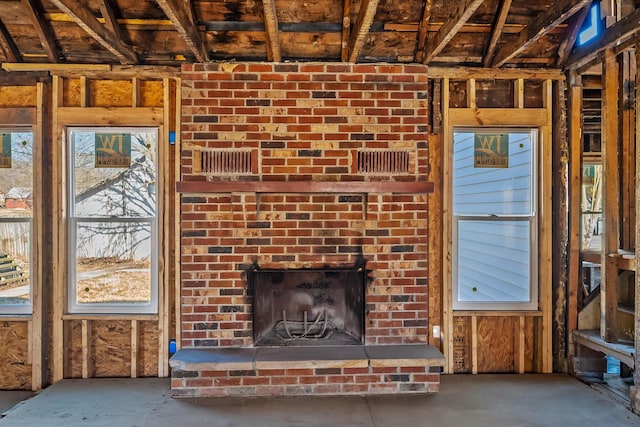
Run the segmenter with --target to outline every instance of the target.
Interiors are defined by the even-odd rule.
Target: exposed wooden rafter
[[[192,2],[186,2],[178,0],[156,0],[158,4],[162,9],[167,17],[172,21],[175,27],[185,41],[187,45],[191,50],[198,62],[207,62],[209,59],[207,49],[197,29],[196,22],[193,12],[190,6]]]
[[[567,67],[575,69],[580,67],[592,61],[603,51],[614,46],[623,41],[631,37],[640,31],[640,8],[639,8],[605,30],[603,36],[597,41],[586,46],[575,48],[567,60]]]
[[[490,40],[484,55],[483,64],[484,67],[490,67],[491,63],[493,59],[498,40],[502,34],[505,23],[511,6],[512,0],[502,0],[499,7],[498,14],[491,32]]]
[[[560,0],[547,10],[547,12],[534,22],[526,27],[516,36],[514,41],[504,44],[502,48],[498,50],[493,61],[492,66],[497,68],[501,66],[524,51],[554,28],[561,24],[580,10],[592,0]]]
[[[282,60],[279,35],[278,22],[274,0],[263,0],[264,18],[264,23],[268,41],[268,60],[278,62]]]
[[[341,55],[341,60],[344,62],[348,61],[349,51],[349,43],[350,35],[351,19],[350,17],[351,13],[351,0],[343,0],[343,13],[342,32]]]
[[[16,45],[8,31],[3,23],[0,19],[0,47],[1,47],[5,57],[8,62],[22,62],[22,57]]]
[[[75,22],[101,45],[115,55],[122,64],[133,64],[137,63],[137,56],[131,47],[127,45],[120,39],[119,39],[99,22],[94,14],[81,2],[74,0],[51,0],[58,8],[72,17]]]
[[[356,23],[350,37],[349,48],[349,62],[356,63],[363,47],[365,38],[369,32],[372,23],[376,13],[379,0],[362,0]]]
[[[112,3],[112,0],[100,0],[100,10],[106,26],[114,35],[118,40],[123,40],[119,24],[116,17]]]
[[[451,16],[447,22],[443,25],[433,39],[428,41],[425,48],[425,52],[423,62],[428,63],[437,55],[441,52],[462,27],[471,17],[475,12],[478,7],[482,4],[484,0],[468,0],[465,2],[460,3],[455,14]]]
[[[56,43],[52,29],[49,23],[44,19],[42,7],[38,0],[22,0],[22,4],[26,11],[33,25],[42,45],[47,55],[49,62],[56,63],[60,61],[61,55]]]
[[[556,65],[560,68],[564,66],[570,54],[573,49],[578,36],[586,18],[589,14],[590,6],[586,4],[570,21],[566,33],[565,39],[559,47],[558,50],[558,56]]]
[[[427,40],[429,23],[431,16],[431,9],[433,0],[425,0],[424,6],[421,20],[419,24],[417,45],[415,55],[417,62],[423,62],[425,52],[424,52]]]

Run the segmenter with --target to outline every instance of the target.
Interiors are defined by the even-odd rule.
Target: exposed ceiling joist
[[[361,3],[356,23],[355,23],[353,31],[350,36],[349,49],[349,62],[356,63],[363,47],[365,38],[368,33],[376,13],[379,0],[363,0]]]
[[[582,10],[572,17],[569,23],[564,40],[559,47],[558,50],[557,67],[563,68],[569,56],[575,45],[575,43],[586,18],[589,14],[590,8],[587,4]]]
[[[274,0],[263,0],[264,18],[264,23],[269,45],[268,54],[268,59],[271,61],[280,62],[282,59],[280,44],[278,24]]]
[[[428,29],[429,23],[431,16],[431,9],[433,0],[426,0],[425,2],[421,20],[419,24],[418,33],[418,37],[415,55],[417,61],[422,62],[425,53],[424,50],[426,45],[428,33]]]
[[[44,19],[42,8],[38,0],[22,0],[22,4],[26,11],[31,21],[40,40],[41,44],[45,51],[49,62],[56,63],[61,59],[61,55],[56,43],[52,29],[48,22]]]
[[[534,22],[523,29],[515,38],[514,42],[505,43],[502,47],[496,54],[492,64],[493,68],[501,66],[524,51],[554,28],[562,23],[579,11],[592,0],[560,0],[553,4],[547,11],[547,12]]]
[[[458,32],[471,17],[475,12],[478,7],[482,4],[484,0],[468,0],[465,2],[461,2],[458,7],[455,14],[451,16],[449,20],[443,25],[433,39],[427,41],[423,62],[428,63],[445,48],[449,42]]]
[[[191,6],[191,2],[186,2],[179,0],[156,0],[158,4],[162,9],[167,17],[172,21],[175,27],[185,41],[187,45],[191,50],[195,58],[199,62],[205,62],[209,61],[207,49],[197,29],[196,23]]]
[[[505,23],[511,6],[512,0],[502,0],[500,4],[498,14],[494,25],[492,29],[490,40],[485,53],[483,61],[483,66],[489,68],[493,59],[498,40],[502,34]]]
[[[350,17],[351,13],[351,0],[343,0],[343,12],[342,31],[341,54],[341,61],[345,62],[348,61],[349,51],[349,45],[350,33],[351,21]]]
[[[16,45],[11,36],[7,30],[3,22],[0,19],[0,47],[1,47],[5,57],[8,62],[22,62],[22,57]]]
[[[629,38],[640,31],[640,7],[618,22],[606,29],[602,37],[597,41],[577,48],[572,52],[567,61],[567,67],[575,69],[580,67],[592,61],[603,51],[608,48],[614,47],[616,44]]]
[[[114,35],[118,40],[123,40],[122,35],[119,24],[115,15],[111,0],[100,0],[100,10],[103,18],[107,27]]]
[[[96,16],[82,3],[76,0],[51,0],[59,9],[71,16],[75,22],[101,45],[115,55],[122,64],[134,64],[138,62],[136,53],[120,39],[119,39],[97,20]]]

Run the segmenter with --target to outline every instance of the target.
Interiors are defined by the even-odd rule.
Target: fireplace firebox
[[[253,308],[253,327],[254,345],[259,346],[293,346],[362,344],[364,339],[364,287],[366,272],[362,267],[342,268],[281,270],[273,269],[254,269],[250,275],[253,282],[254,295]]]

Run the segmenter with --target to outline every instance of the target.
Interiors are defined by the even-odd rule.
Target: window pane
[[[28,306],[30,302],[31,288],[30,284],[31,270],[31,219],[33,215],[33,135],[31,131],[9,130],[0,130],[0,283],[0,304],[6,307],[2,311],[12,310],[6,306]]]
[[[30,234],[31,222],[1,222],[0,228],[0,304],[4,305],[8,304],[12,305],[15,304],[22,305],[30,303]]]
[[[150,222],[83,222],[76,225],[76,281],[77,303],[82,304],[149,304],[151,300],[151,243]]]
[[[157,129],[148,129],[129,131],[116,129],[94,130],[76,130],[72,131],[74,170],[73,178],[74,184],[74,217],[155,217],[156,159]]]
[[[532,154],[532,132],[473,132],[455,131],[454,136],[454,149],[453,162],[454,172],[453,191],[454,215],[460,216],[483,215],[533,215]],[[491,167],[491,156],[499,152],[504,153],[505,157],[492,160],[501,167]],[[504,135],[504,141],[497,136]],[[481,156],[489,156],[488,161],[483,161],[487,158]]]
[[[582,219],[581,249],[586,250],[600,250],[604,230],[602,220],[602,164],[583,164],[582,193],[581,201]]]
[[[512,221],[468,220],[459,220],[458,225],[458,302],[529,302],[531,298],[530,291],[531,271],[530,236],[530,224],[528,220]]]

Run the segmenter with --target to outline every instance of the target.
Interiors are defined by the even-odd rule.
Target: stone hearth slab
[[[311,346],[307,347],[270,347],[258,348],[255,360],[255,365],[256,369],[271,369],[294,368],[298,369],[311,368],[364,368],[368,367],[368,358],[362,346],[330,346],[314,347]]]
[[[420,366],[444,366],[446,361],[445,357],[434,346],[421,344],[409,345],[405,344],[403,345],[366,345],[364,349],[370,361],[370,366],[375,367]]]
[[[170,361],[170,367],[183,371],[222,370],[252,370],[257,348],[213,348],[209,349],[199,348],[197,349],[184,349],[179,351],[179,357],[172,357]]]

